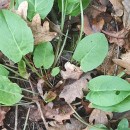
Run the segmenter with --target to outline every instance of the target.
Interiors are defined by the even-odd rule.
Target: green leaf
[[[59,74],[60,70],[60,68],[58,67],[56,67],[52,69],[51,75],[54,77]]]
[[[45,70],[46,69],[47,69],[51,67],[54,61],[54,55],[53,48],[50,42],[44,42],[42,43],[37,46],[36,47],[34,51],[34,55],[33,60],[36,67],[39,68],[43,66]]]
[[[86,72],[92,70],[97,67],[102,63],[106,56],[108,51],[108,43],[106,38],[104,34],[100,33],[94,33],[96,34],[92,34],[88,36],[87,36],[80,41],[77,46],[73,56],[73,60],[74,58],[75,60],[80,62],[81,68],[84,72]]]
[[[92,91],[99,91],[97,92],[102,91],[107,91],[105,92],[112,91],[130,91],[130,84],[128,82],[117,76],[101,75],[103,76],[99,76],[95,78],[93,78],[93,79],[89,81],[88,86],[88,88]]]
[[[80,8],[80,4],[79,0],[65,0],[64,3],[64,9],[65,7],[66,6],[67,7],[66,10],[66,15],[76,16],[80,14],[81,13]],[[83,9],[85,9],[89,4],[91,0],[82,0]],[[58,0],[58,5],[61,12],[62,10],[62,0]],[[67,6],[66,4],[65,6],[65,2],[67,4]]]
[[[22,92],[20,87],[16,84],[11,82],[10,81],[7,77],[3,76],[0,76],[0,103],[6,105],[10,106],[19,102],[23,96],[24,95],[21,95]]]
[[[94,127],[90,127],[89,130],[108,130],[106,126],[102,124],[98,124],[94,125]]]
[[[128,97],[118,104],[111,106],[106,106],[108,107],[103,106],[99,106],[94,104],[92,104],[92,107],[95,108],[100,109],[104,111],[117,112],[124,112],[130,110],[130,96]]]
[[[16,0],[15,9],[19,9],[18,8],[21,2],[22,3],[24,1],[28,1],[26,0]]]
[[[5,56],[6,56],[14,62],[16,63],[20,61],[22,57],[23,56],[33,51],[33,46],[34,42],[33,37],[31,30],[27,25],[25,21],[19,16],[7,10],[1,10],[0,13],[0,49]]]
[[[94,104],[100,106],[110,106],[115,105],[119,103],[124,100],[124,99],[130,95],[130,86],[128,82],[116,76],[99,76],[95,78],[93,78],[93,79],[89,81],[88,86],[88,87],[90,90],[90,91],[86,97],[86,99],[87,99],[93,103]],[[114,100],[109,100],[112,99]]]
[[[105,91],[101,92],[95,92],[91,91],[91,93],[90,91],[86,97],[86,99],[93,103],[94,104],[101,106],[111,106],[119,103],[124,100],[124,99],[130,95],[130,92],[128,91],[124,92],[126,91],[110,91],[106,92],[108,91],[104,92]],[[110,100],[111,99],[113,100]]]
[[[18,64],[18,70],[20,74],[20,76],[21,76],[26,79],[30,78],[29,77],[29,73],[28,75],[26,68],[26,64],[22,59]]]
[[[28,9],[28,17],[31,21],[32,19],[35,15],[37,12],[41,17],[43,20],[48,14],[51,10],[54,2],[54,0],[27,0],[29,4]]]
[[[125,118],[121,120],[118,125],[117,130],[128,130],[129,126],[129,123],[127,119]]]
[[[0,64],[0,75],[3,76],[8,76],[9,75],[9,71],[8,70],[4,68],[2,64]]]

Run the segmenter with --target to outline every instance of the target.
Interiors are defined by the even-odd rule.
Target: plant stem
[[[68,104],[72,110],[73,110],[75,114],[73,114],[74,117],[87,126],[97,128],[99,130],[103,130],[105,129],[98,128],[95,126],[89,124],[82,119],[82,117],[80,117],[80,116],[75,110],[72,106],[71,104]]]
[[[24,59],[26,63],[35,74],[36,72],[36,74],[39,78],[43,78],[42,77],[37,71],[29,62],[26,58],[27,57],[23,57],[23,59]]]
[[[77,45],[81,40],[83,32],[84,24],[83,9],[82,0],[80,0],[80,6],[81,18],[81,26],[80,33],[79,37],[77,41]]]
[[[26,58],[27,57],[23,57],[23,58],[28,66],[29,66],[34,73],[36,73],[36,74],[39,78],[43,79],[46,84],[51,88],[53,87],[40,75],[34,67],[30,64]]]
[[[66,11],[67,1],[65,3],[65,7],[64,4],[64,0],[62,0],[62,11],[61,24],[61,32],[63,32],[64,24],[65,19],[65,15]],[[58,60],[57,59],[60,49],[60,47],[62,39],[62,35],[60,35],[59,40],[57,44],[55,58],[55,60],[52,68],[54,68],[57,63]]]
[[[64,41],[61,48],[59,53],[58,56],[57,56],[55,61],[54,66],[56,65],[60,57],[65,46],[68,34],[69,30],[68,28],[67,30]]]
[[[9,77],[7,78],[14,79],[20,80],[26,82],[30,82],[28,80],[16,77],[11,76],[7,76]]]
[[[35,92],[22,88],[20,88],[24,91],[29,92],[29,93],[38,95],[38,93],[33,93]]]
[[[23,130],[26,130],[27,123],[30,111],[30,107],[27,112],[26,119],[25,121]]]
[[[121,71],[123,72],[120,72],[117,76],[121,78],[122,77],[126,74],[125,71]]]
[[[19,73],[12,69],[2,64],[1,63],[2,66],[15,74],[21,77],[21,75]]]
[[[17,130],[18,120],[18,105],[16,105],[15,110],[15,125],[14,130]]]

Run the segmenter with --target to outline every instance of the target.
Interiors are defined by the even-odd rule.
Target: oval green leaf
[[[77,61],[79,61],[81,66],[81,69],[85,72],[92,70],[97,67],[102,63],[106,56],[108,52],[108,43],[106,38],[104,34],[100,33],[94,33],[96,34],[92,34],[88,36],[87,36],[79,42],[74,53],[73,58],[74,59]]]
[[[29,73],[28,75],[26,68],[26,64],[22,59],[18,64],[18,69],[20,76],[26,79],[30,78],[29,77]]]
[[[121,120],[118,125],[117,130],[128,130],[129,126],[129,123],[127,119],[125,118]]]
[[[4,67],[1,63],[0,66],[0,75],[3,76],[8,76],[9,75],[9,71],[6,69]]]
[[[45,70],[46,69],[47,69],[51,67],[54,61],[54,55],[53,48],[50,42],[44,42],[36,46],[35,50],[34,51],[34,55],[33,60],[36,67],[39,68],[43,66]]]
[[[92,107],[95,108],[100,109],[104,111],[117,112],[124,112],[130,110],[130,96],[128,97],[124,100],[118,104],[111,106],[106,106],[108,107],[103,106],[99,106],[94,104],[92,104]]]
[[[130,92],[128,91],[110,91],[106,92],[108,91],[104,92],[105,91],[101,92],[94,92],[92,91],[88,93],[86,97],[86,99],[93,103],[93,104],[101,106],[111,106],[119,103],[124,100],[124,99],[130,95]]]
[[[22,57],[28,53],[33,51],[33,46],[34,42],[33,37],[31,30],[27,25],[25,21],[19,16],[7,10],[1,10],[0,13],[0,49],[5,56],[6,56],[14,62],[16,63],[20,61]]]
[[[91,80],[90,80],[88,84],[88,88],[92,91],[99,91],[97,92],[103,91],[107,91],[105,92],[112,91],[130,91],[130,84],[128,82],[117,76],[101,75],[103,76],[99,76],[95,78],[94,78]]]
[[[54,77],[59,74],[60,70],[60,68],[58,67],[56,67],[52,69],[51,74],[53,77]]]
[[[7,77],[3,76],[0,76],[0,103],[6,105],[10,106],[19,102],[23,96],[22,94],[21,96],[22,91],[20,87],[16,84],[11,82],[10,81]]]
[[[31,21],[32,19],[35,15],[37,12],[41,17],[43,20],[48,14],[51,10],[54,2],[54,0],[27,0],[29,5],[28,6],[28,17]]]

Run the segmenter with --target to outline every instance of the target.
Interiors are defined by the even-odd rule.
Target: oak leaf
[[[82,99],[83,97],[83,89],[87,89],[87,84],[89,79],[90,80],[91,79],[91,75],[90,74],[92,73],[87,73],[85,74],[78,80],[72,82],[72,81],[71,79],[71,83],[67,83],[64,87],[59,96],[60,98],[64,98],[67,103],[71,103],[71,102],[75,101],[76,98],[78,98]]]
[[[50,32],[49,29],[49,22],[47,21],[46,20],[43,24],[43,26],[41,26],[41,19],[39,14],[36,14],[33,18],[31,23],[28,23],[29,27],[33,30],[32,31],[34,37],[35,45],[36,45],[42,42],[46,42],[50,41],[54,38],[56,37],[57,33],[55,32]]]

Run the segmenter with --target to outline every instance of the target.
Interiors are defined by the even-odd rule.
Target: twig
[[[30,111],[30,107],[27,112],[26,119],[25,121],[23,130],[26,130],[27,123]]]
[[[117,53],[116,57],[118,60],[120,53],[120,48],[118,44],[117,47]],[[118,69],[118,65],[116,64],[114,72],[114,75],[117,75]],[[117,33],[119,31],[118,26],[116,21],[115,20],[116,28]]]
[[[14,130],[17,130],[18,118],[18,105],[16,105],[15,110],[15,125]]]
[[[41,116],[42,119],[45,126],[46,130],[48,130],[48,126],[44,116],[39,102],[37,101],[35,101],[36,104],[40,112]],[[35,93],[35,91],[32,84],[30,80],[29,79],[29,83],[31,87],[33,92]],[[36,95],[34,94],[33,94],[34,96]]]
[[[80,0],[80,6],[81,18],[81,26],[79,38],[76,44],[78,44],[78,42],[80,42],[82,37],[84,26],[84,20],[83,11],[83,7],[82,0]]]
[[[103,130],[105,129],[98,128],[95,126],[89,124],[82,119],[83,118],[79,116],[79,115],[74,109],[71,104],[68,104],[72,110],[73,110],[75,114],[73,114],[74,117],[87,126],[95,128],[99,130]]]

